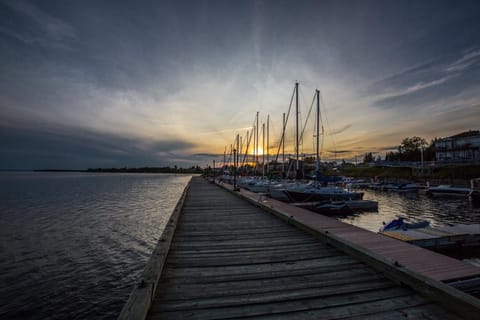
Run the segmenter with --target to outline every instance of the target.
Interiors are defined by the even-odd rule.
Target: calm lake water
[[[191,176],[151,174],[97,174],[75,173],[0,173],[0,319],[116,319],[161,234],[163,227]],[[403,214],[410,222],[427,219],[434,225],[444,225],[450,223],[480,223],[480,207],[466,199],[432,199],[420,194],[410,195],[365,191],[365,199],[379,201],[379,212],[367,212],[339,218],[344,221],[376,232],[384,222]]]
[[[443,226],[451,224],[480,224],[480,203],[473,202],[467,198],[431,198],[421,193],[414,193],[400,194],[393,192],[386,192],[366,190],[362,190],[364,193],[364,199],[378,201],[379,208],[377,212],[364,212],[339,218],[339,220],[370,230],[374,232],[378,232],[383,222],[387,223],[398,216],[403,216],[406,222],[414,222],[428,220],[432,226]]]
[[[181,175],[141,174],[34,173],[0,173],[0,319],[115,319],[129,296],[136,278],[143,269],[161,234],[162,230],[190,177]]]

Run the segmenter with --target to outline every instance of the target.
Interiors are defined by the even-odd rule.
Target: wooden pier
[[[315,230],[321,224],[326,225],[328,220],[311,224],[317,214],[312,213],[310,225],[306,224],[307,210],[265,200],[257,195],[246,192],[229,191],[230,186],[221,188],[199,177],[194,177],[186,193],[175,210],[145,270],[118,319],[227,319],[232,318],[293,319],[475,319],[480,311],[479,300],[430,277],[407,268],[398,262],[353,242],[351,237],[346,240],[331,232],[336,220],[330,219],[330,229]],[[474,270],[464,267],[454,279],[475,275]],[[406,246],[415,247],[389,238]]]

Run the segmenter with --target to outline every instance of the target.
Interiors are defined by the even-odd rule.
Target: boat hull
[[[284,192],[291,201],[296,202],[304,202],[323,201],[330,200],[334,201],[351,200],[362,200],[364,194],[360,192],[336,193],[328,193],[306,192],[301,192],[288,190],[284,190]]]
[[[447,190],[449,189],[444,190],[436,189],[438,190],[433,190],[429,189],[426,193],[428,196],[437,197],[468,197],[471,191],[467,190],[463,191],[464,190]]]

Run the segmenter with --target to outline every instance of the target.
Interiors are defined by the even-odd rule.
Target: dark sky
[[[328,121],[326,127],[334,138],[324,140],[324,152],[343,150],[346,157],[384,150],[399,144],[403,138],[416,135],[429,139],[446,136],[470,129],[480,129],[480,2],[476,1],[81,1],[18,1],[0,0],[0,169],[75,168],[125,166],[204,165],[231,143],[237,133],[244,135],[253,122],[257,110],[263,123],[270,114],[272,142],[278,140],[283,112],[287,111],[295,80],[300,83],[303,121],[315,88],[320,89]],[[311,142],[305,142],[304,149],[311,148]]]

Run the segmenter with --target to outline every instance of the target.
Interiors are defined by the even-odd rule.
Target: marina
[[[273,199],[265,198],[246,190],[234,191],[232,185],[217,186],[199,177],[194,177],[188,190],[173,213],[159,243],[122,312],[119,319],[135,319],[180,318],[184,317],[217,319],[247,317],[278,318],[346,318],[394,318],[406,314],[414,318],[443,319],[475,318],[480,310],[480,301],[445,283],[456,283],[457,287],[480,276],[480,269],[469,264],[314,213]]]

